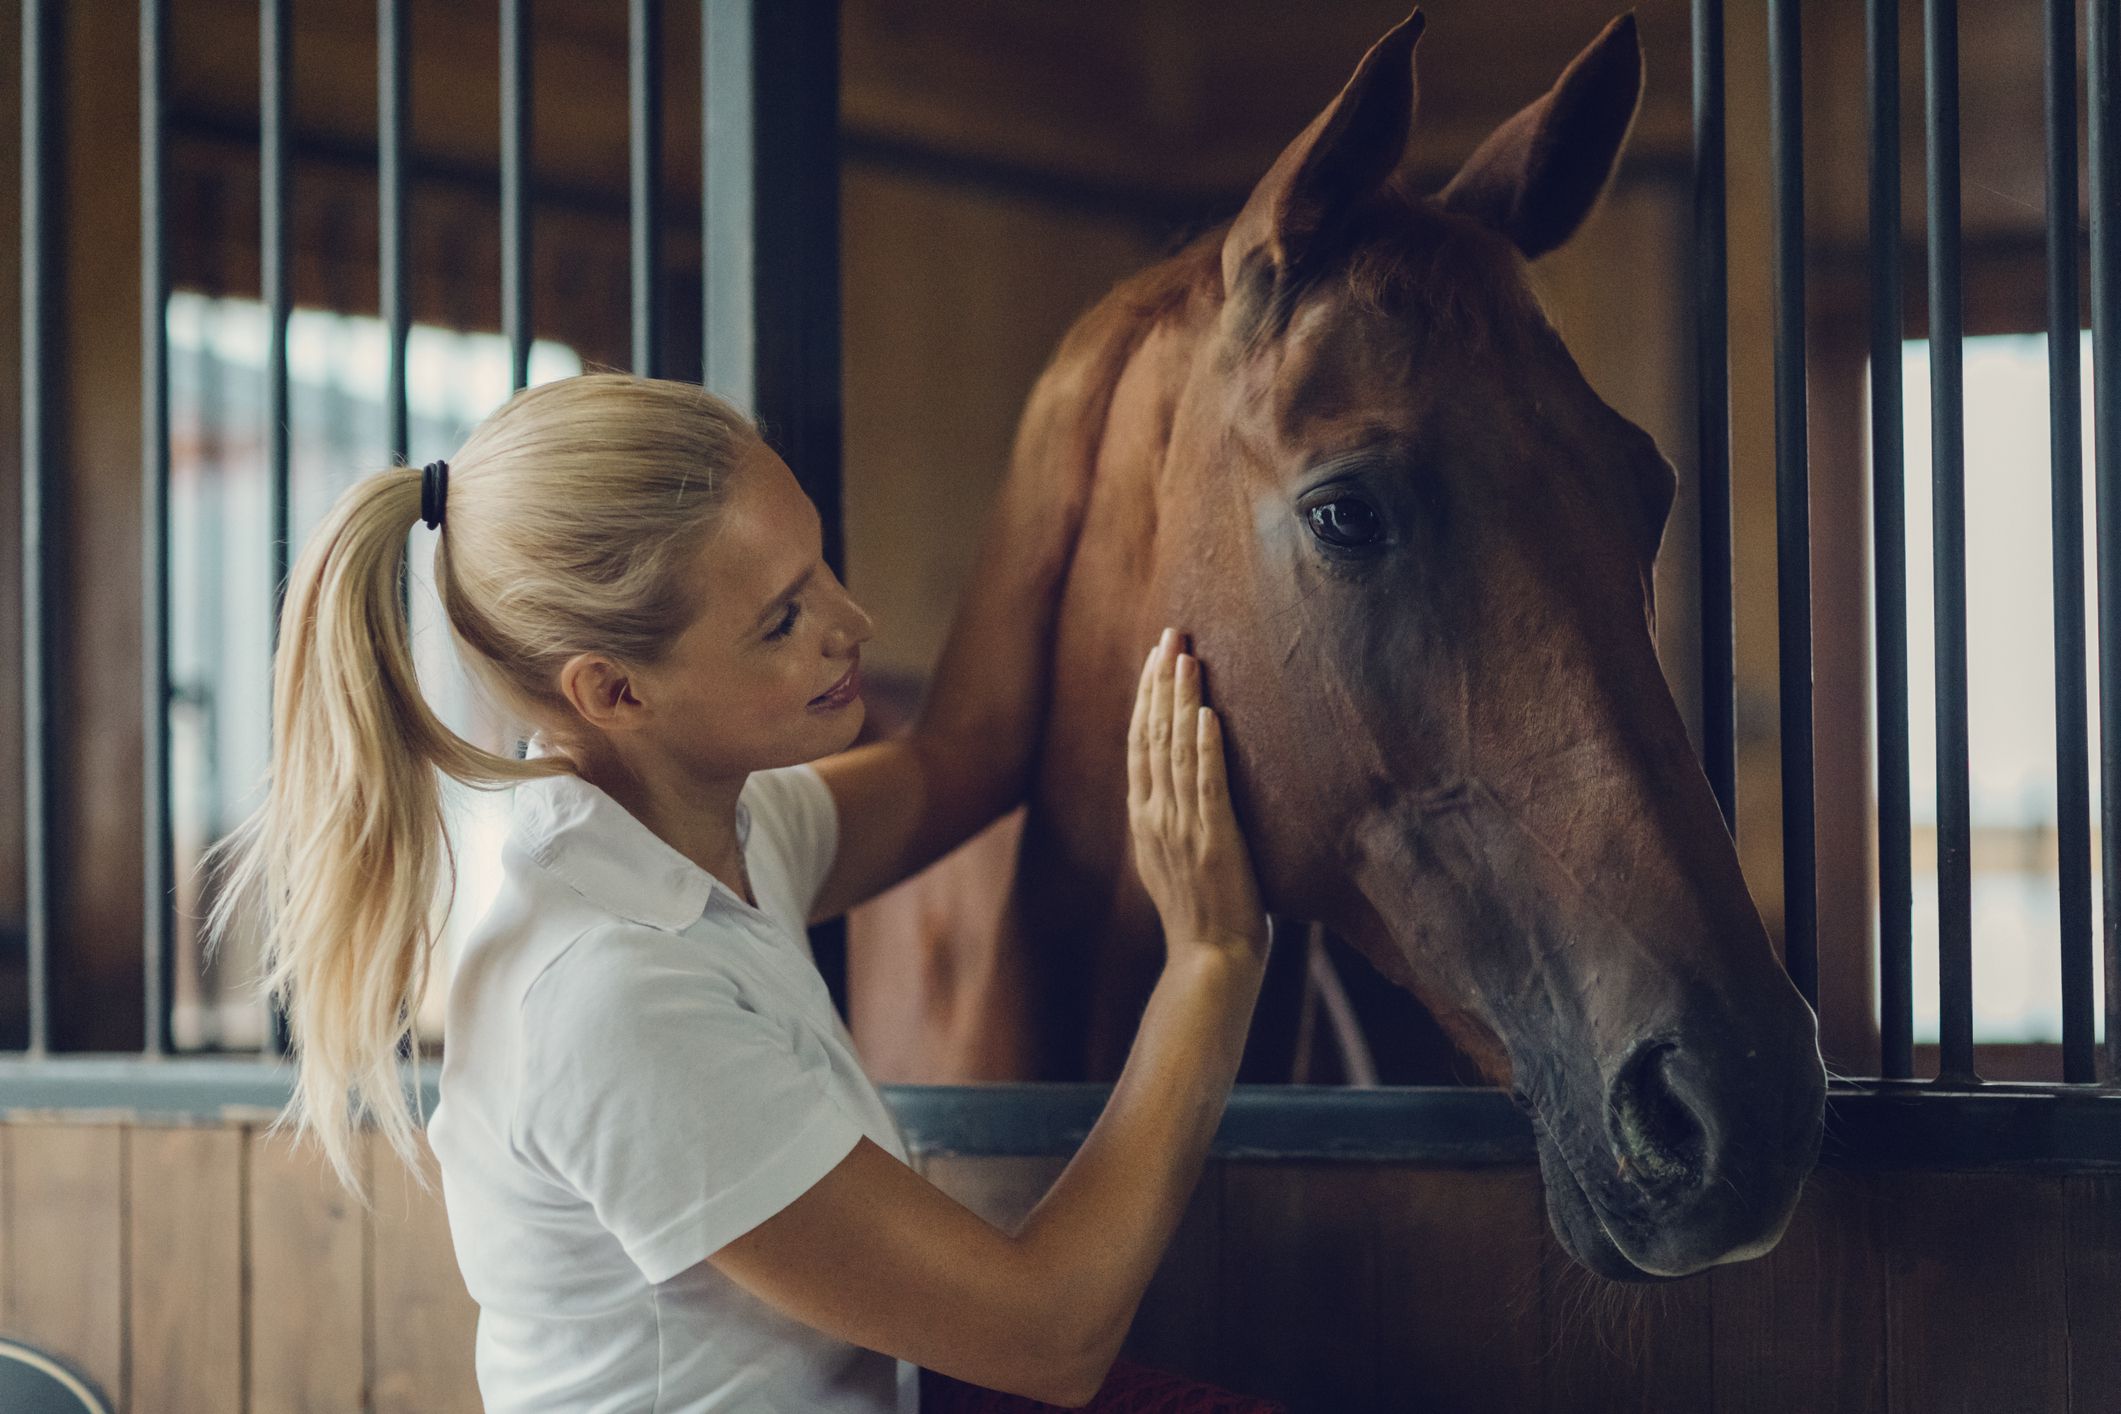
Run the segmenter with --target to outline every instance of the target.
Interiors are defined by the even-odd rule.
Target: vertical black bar
[[[50,951],[56,914],[67,876],[55,775],[61,747],[60,646],[64,641],[64,478],[61,454],[60,174],[62,88],[57,0],[21,0],[21,357],[23,678],[27,984],[27,1049],[35,1055],[47,1051],[50,1040]]]
[[[1701,707],[1703,766],[1731,834],[1736,835],[1733,532],[1729,448],[1729,385],[1724,34],[1722,0],[1692,0],[1696,361],[1697,463],[1700,491],[1700,599]]]
[[[530,270],[531,242],[531,197],[530,186],[533,41],[529,0],[502,0],[500,21],[501,43],[501,254],[502,320],[510,348],[511,390],[521,389],[528,384],[528,362],[532,338]]]
[[[1803,997],[1817,1009],[1815,828],[1805,318],[1801,40],[1798,0],[1770,0],[1771,139],[1774,192],[1775,395],[1780,715],[1781,733],[1786,966]]]
[[[409,329],[406,270],[406,133],[409,126],[409,88],[406,69],[409,0],[378,0],[379,208],[379,268],[380,302],[388,347],[385,403],[388,452],[393,462],[402,463],[408,458],[409,437],[406,371],[406,346]]]
[[[407,235],[407,134],[410,124],[410,97],[407,61],[411,0],[377,0],[378,41],[379,215],[379,303],[386,336],[385,418],[388,456],[394,465],[409,461],[409,410],[407,384],[407,347],[410,323],[406,257]],[[400,607],[410,615],[410,569],[400,580]]]
[[[1956,0],[1924,0],[1931,370],[1938,819],[1940,1036],[1940,1080],[1955,1084],[1974,1080],[1972,1014],[1970,817],[1965,574],[1964,466],[1959,135],[1959,89]]]
[[[839,8],[837,0],[707,0],[703,36],[703,236],[704,242],[703,381],[756,416],[819,510],[827,564],[843,576],[839,156]],[[812,930],[812,947],[836,1004],[846,1013],[844,924],[836,921]]]
[[[2101,752],[2102,883],[2106,1084],[2121,1084],[2121,318],[2115,282],[2121,275],[2121,225],[2115,205],[2121,201],[2121,57],[2121,0],[2090,0],[2087,9],[2092,370],[2095,428],[2096,523]]]
[[[287,330],[290,313],[287,251],[289,220],[287,197],[289,104],[288,95],[290,0],[261,0],[261,293],[269,311],[269,340],[266,361],[266,437],[272,582],[274,597],[271,631],[277,638],[278,614],[289,566],[289,420]]]
[[[630,204],[630,242],[632,285],[632,359],[635,373],[648,377],[659,376],[661,319],[658,304],[658,275],[660,263],[661,119],[661,82],[659,56],[661,0],[629,0]]]
[[[1913,1076],[1911,788],[1909,725],[1901,263],[1899,0],[1868,0],[1866,11],[1870,124],[1869,195],[1870,376],[1875,592],[1880,890],[1880,1076],[1903,1079]]]
[[[2085,585],[2082,540],[2081,360],[2078,315],[2076,25],[2074,0],[2045,0],[2049,409],[2056,665],[2058,861],[2063,1077],[2070,1084],[2095,1080],[2093,946],[2091,916],[2089,767],[2086,702]]]
[[[171,888],[174,875],[169,766],[170,618],[168,599],[169,390],[167,321],[168,276],[165,213],[166,43],[168,0],[140,0],[142,474],[144,707],[143,752],[145,1050],[156,1055],[171,1049],[170,1020],[173,911]]]
[[[758,416],[824,519],[825,556],[837,573],[842,567],[842,439],[839,259],[838,0],[709,0],[703,37],[705,50],[704,233],[706,248],[703,366],[707,385]]]
[[[287,249],[289,223],[287,204],[288,165],[290,0],[261,0],[261,286],[269,317],[269,342],[266,363],[266,431],[270,565],[273,605],[268,628],[275,649],[290,563],[290,490],[287,331],[290,314]],[[276,1006],[270,1018],[269,1048],[285,1050],[285,1018]]]

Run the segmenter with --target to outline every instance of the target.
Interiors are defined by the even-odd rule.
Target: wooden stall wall
[[[2121,1175],[1822,1171],[1815,1173],[1791,1230],[1768,1257],[1659,1287],[1602,1284],[1569,1262],[1549,1235],[1537,1173],[1528,1167],[1440,1168],[1378,1163],[1211,1161],[1133,1326],[1132,1357],[1288,1401],[1299,1414],[1436,1411],[1440,1414],[1941,1414],[2112,1414],[2121,1376]],[[135,1414],[450,1414],[479,1408],[471,1365],[475,1311],[458,1276],[441,1205],[371,1139],[372,1212],[342,1195],[312,1155],[267,1132],[264,1116],[178,1125],[94,1115],[18,1117],[0,1125],[0,1330],[62,1355]],[[940,1186],[998,1225],[1019,1221],[1061,1170],[1063,1159],[921,1156],[920,1167]]]

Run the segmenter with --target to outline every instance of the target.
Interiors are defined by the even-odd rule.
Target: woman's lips
[[[824,693],[812,699],[809,705],[813,708],[829,710],[845,706],[859,696],[861,688],[860,666],[858,659],[840,680]]]

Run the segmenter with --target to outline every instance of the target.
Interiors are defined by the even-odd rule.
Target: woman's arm
[[[832,791],[840,819],[838,853],[811,909],[811,922],[836,916],[916,873],[1024,799],[1048,691],[1050,649],[1060,596],[1082,518],[1083,489],[1032,475],[1006,477],[986,524],[978,558],[916,724],[907,734],[819,760],[816,767]]]
[[[1219,729],[1200,705],[1198,667],[1161,646],[1145,665],[1129,739],[1129,807],[1137,867],[1165,923],[1167,956],[1125,1067],[1099,1120],[1057,1182],[1015,1234],[1000,1233],[867,1139],[799,1198],[707,1259],[762,1300],[815,1328],[967,1381],[1066,1405],[1087,1403],[1102,1383],[1185,1207],[1233,1083],[1264,969],[1265,929],[1250,863],[1229,811]]]
[[[1204,961],[1165,972],[1152,995],[1132,1055],[1100,1120],[1050,1192],[1014,1235],[994,1228],[867,1138],[799,1198],[707,1259],[732,1279],[793,1319],[847,1340],[979,1385],[1074,1407],[1092,1398],[1116,1358],[1144,1291],[1183,1214],[1234,1078],[1259,981],[1259,968]]]

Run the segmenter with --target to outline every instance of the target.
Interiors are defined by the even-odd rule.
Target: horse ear
[[[1404,151],[1416,101],[1412,52],[1426,21],[1418,8],[1372,45],[1341,92],[1286,148],[1251,193],[1225,238],[1221,254],[1225,298],[1234,298],[1245,282],[1262,277],[1276,284],[1329,241],[1343,216],[1394,171]]]
[[[1509,236],[1527,257],[1537,257],[1559,246],[1574,233],[1604,192],[1639,107],[1642,85],[1641,51],[1633,12],[1618,17],[1577,56],[1545,95],[1513,116],[1486,139],[1438,195],[1443,207],[1471,216]]]

